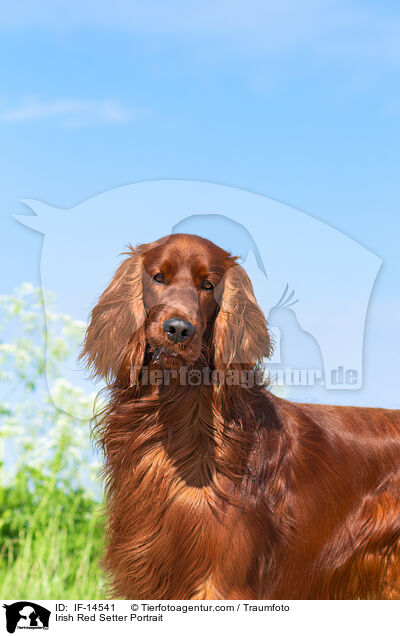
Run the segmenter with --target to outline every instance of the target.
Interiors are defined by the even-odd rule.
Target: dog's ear
[[[218,369],[236,368],[241,369],[253,369],[257,362],[269,357],[272,351],[270,339],[264,314],[257,303],[249,277],[241,266],[234,263],[228,270],[219,284],[223,287],[219,291],[219,303],[220,307],[214,324],[213,335],[214,367]]]
[[[121,263],[108,287],[101,295],[97,304],[92,310],[80,358],[85,360],[94,378],[104,378],[109,385],[117,380],[128,380],[130,374],[128,368],[137,370],[137,375],[143,363],[145,348],[145,337],[144,326],[146,314],[143,302],[142,267],[141,253],[130,248],[129,257]]]

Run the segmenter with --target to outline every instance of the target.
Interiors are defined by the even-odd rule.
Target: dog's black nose
[[[195,330],[194,326],[189,322],[179,318],[171,318],[164,321],[163,325],[163,329],[167,335],[168,339],[175,343],[178,342],[183,342],[189,338],[193,334]]]

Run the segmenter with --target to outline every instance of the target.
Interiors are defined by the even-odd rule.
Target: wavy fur
[[[97,422],[96,432],[105,456],[104,472],[108,505],[108,545],[104,560],[113,596],[136,599],[307,599],[400,598],[400,411],[376,409],[297,404],[276,398],[263,386],[208,385],[182,386],[177,380],[158,385],[143,385],[142,365],[153,367],[151,351],[163,342],[162,321],[171,311],[171,302],[153,294],[174,293],[180,304],[180,315],[193,316],[201,343],[193,369],[205,364],[216,370],[243,369],[252,371],[271,350],[264,316],[258,307],[247,275],[225,252],[201,238],[179,235],[131,252],[93,311],[82,354],[96,374],[109,380],[109,404]],[[191,263],[203,256],[209,269],[221,272],[213,301],[201,291],[197,292],[199,307],[195,313],[184,263],[195,281],[197,274]],[[159,262],[172,275],[164,289],[150,287]],[[194,360],[194,343],[175,347],[183,361]],[[133,365],[137,371],[134,386],[130,386],[128,368]],[[168,349],[164,349],[164,366],[168,368]],[[184,303],[190,292],[192,301]]]

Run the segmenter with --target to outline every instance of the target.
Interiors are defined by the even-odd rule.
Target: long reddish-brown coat
[[[268,357],[271,349],[267,325],[245,272],[228,253],[203,238],[181,233],[130,251],[92,312],[82,354],[96,375],[106,379],[110,390],[109,403],[97,425],[98,438],[105,452],[109,539],[104,562],[115,595],[128,598],[223,599],[244,598],[400,598],[400,411],[291,403],[272,396],[263,386],[218,385],[181,386],[178,381],[158,386],[143,386],[142,364],[154,366],[161,350],[163,368],[210,366],[217,371],[242,370],[253,373],[258,361]],[[175,316],[190,323],[194,334],[184,342],[173,343],[164,331],[165,320]]]
[[[101,432],[107,458],[110,542],[104,562],[113,575],[115,595],[131,598],[201,599],[400,598],[400,412],[380,409],[295,404],[275,397],[263,389],[245,390],[242,399],[248,406],[249,417],[235,423],[226,414],[220,430],[213,423],[213,389],[209,387],[173,387],[115,403]]]

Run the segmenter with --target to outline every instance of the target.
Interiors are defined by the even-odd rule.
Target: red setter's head
[[[202,364],[218,369],[234,368],[252,369],[257,361],[270,355],[270,344],[265,318],[255,299],[249,277],[231,255],[208,240],[194,235],[176,234],[161,239],[153,243],[130,248],[127,259],[120,265],[110,284],[101,296],[92,313],[81,356],[86,357],[96,376],[105,378],[109,382],[126,382],[128,368],[140,370],[147,354],[150,363],[171,369],[185,365],[191,367]]]

